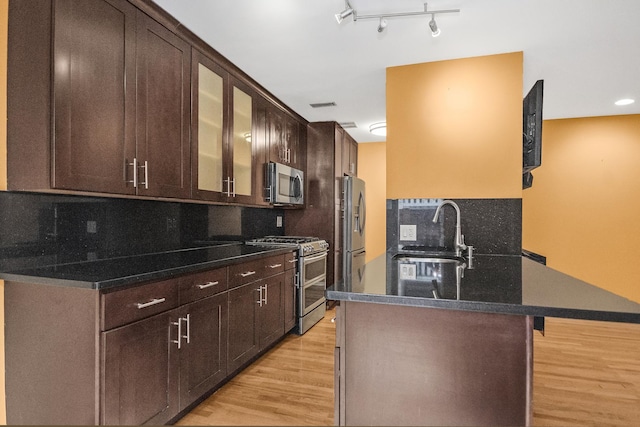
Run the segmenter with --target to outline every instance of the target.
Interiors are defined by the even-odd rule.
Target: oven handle
[[[311,257],[302,256],[303,261],[303,265],[304,264],[316,261],[327,257],[328,253],[326,250],[324,253],[323,251],[320,255],[316,255]]]

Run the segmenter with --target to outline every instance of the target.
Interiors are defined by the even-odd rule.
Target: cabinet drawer
[[[105,294],[101,295],[102,303],[102,330],[107,330],[148,317],[155,314],[177,307],[179,301],[177,280],[171,279],[166,281],[156,282],[145,285]]]
[[[297,258],[297,252],[292,252],[284,255],[284,258],[285,270],[288,270],[296,268]]]
[[[248,283],[258,280],[264,277],[264,259],[257,260],[235,265],[229,266],[229,288],[233,288]]]
[[[285,255],[277,255],[279,256],[274,256],[266,258],[263,261],[264,265],[263,269],[264,273],[263,272],[263,277],[267,277],[284,272],[285,268]]]
[[[217,294],[228,289],[227,268],[219,268],[221,269],[212,270],[185,276],[179,279],[179,288],[180,304],[184,304]]]

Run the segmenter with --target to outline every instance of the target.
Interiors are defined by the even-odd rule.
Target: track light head
[[[387,22],[382,16],[379,21],[379,24],[377,30],[380,34],[381,33],[386,29],[387,25]]]
[[[429,22],[429,26],[431,30],[433,38],[434,37],[438,37],[441,33],[441,32],[437,25],[435,21],[435,18],[432,14],[432,17],[430,21]]]
[[[350,7],[347,4],[347,7],[341,12],[334,15],[337,21],[339,25],[344,19],[353,14],[354,10]]]

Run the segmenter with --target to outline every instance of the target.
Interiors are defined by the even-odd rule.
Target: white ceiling
[[[376,137],[368,132],[369,124],[385,120],[385,68],[394,66],[518,51],[524,51],[523,96],[538,78],[545,80],[544,119],[640,113],[640,0],[431,0],[428,5],[428,10],[461,9],[460,13],[435,15],[442,34],[436,38],[431,37],[428,27],[429,16],[390,18],[385,32],[377,33],[378,21],[347,18],[339,25],[333,16],[344,9],[344,0],[153,0],[160,6],[308,121],[355,122],[359,128],[348,131],[359,142],[383,141],[385,137]],[[360,15],[424,10],[423,2],[418,0],[349,0]],[[636,98],[636,103],[625,107],[614,107],[614,101],[626,97]],[[309,103],[336,102],[336,107],[313,109]]]

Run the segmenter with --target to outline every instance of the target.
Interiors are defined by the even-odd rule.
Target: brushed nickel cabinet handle
[[[181,349],[182,333],[182,326],[181,328],[182,322],[182,318],[179,318],[177,322],[171,322],[172,325],[176,325],[177,327],[177,340],[171,340],[172,343],[176,343],[178,349]]]
[[[249,272],[241,273],[240,274],[243,278],[246,277],[256,274],[256,271],[247,271]]]
[[[269,265],[269,268],[273,269],[281,267],[283,265],[280,263],[276,264]]]
[[[184,319],[186,324],[186,335],[181,336],[186,339],[187,344],[191,343],[190,342],[190,314],[187,314],[186,317],[185,317],[180,320]]]
[[[208,282],[205,284],[198,284],[197,287],[202,290],[219,284],[219,281],[214,281],[216,282]]]
[[[136,304],[138,309],[141,309],[160,304],[166,301],[166,298],[156,298],[152,300],[145,303],[138,303]]]

